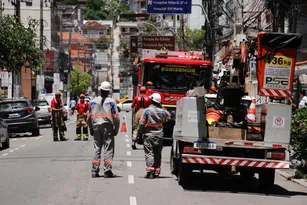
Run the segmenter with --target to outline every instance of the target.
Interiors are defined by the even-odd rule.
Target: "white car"
[[[132,111],[131,104],[132,106],[132,99],[128,99],[126,100],[121,103],[117,104],[117,106],[118,112],[122,111],[126,111],[127,112]]]

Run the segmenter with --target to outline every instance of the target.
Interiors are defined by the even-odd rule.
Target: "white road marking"
[[[136,198],[137,197],[131,196],[129,197],[130,201],[130,205],[137,205]]]
[[[130,147],[130,144],[126,144],[127,147]]]
[[[131,155],[131,151],[127,151],[127,155]]]
[[[127,142],[129,142],[129,139],[124,140]]]
[[[126,135],[125,134],[126,138],[130,137],[127,135]]]
[[[127,161],[127,167],[132,167],[132,162],[131,161]]]
[[[4,153],[4,154],[1,155],[4,156],[8,155],[8,153]]]
[[[134,176],[132,175],[128,175],[128,180],[129,184],[134,184]]]
[[[10,150],[9,152],[11,153],[15,151],[16,150]]]
[[[36,140],[39,140],[40,138],[41,137],[37,137]]]
[[[13,150],[18,150],[20,148],[16,148]]]
[[[27,145],[22,145],[19,147],[25,147]]]

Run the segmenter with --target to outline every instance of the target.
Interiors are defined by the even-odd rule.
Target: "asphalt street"
[[[93,152],[92,137],[87,141],[74,141],[75,135],[75,119],[74,115],[67,123],[68,131],[66,135],[70,141],[62,142],[53,142],[51,128],[42,128],[40,137],[34,137],[26,136],[11,138],[11,148],[0,151],[0,205],[7,205],[103,205],[187,205],[226,205],[269,205],[273,204],[284,205],[301,205],[307,203],[307,189],[283,178],[277,174],[275,187],[269,195],[259,192],[256,179],[248,183],[235,176],[228,178],[222,178],[213,173],[208,173],[201,175],[196,173],[193,177],[193,185],[186,187],[179,186],[175,176],[170,174],[169,163],[170,147],[164,147],[163,152],[163,158],[162,173],[160,178],[151,180],[144,178],[145,172],[144,151],[139,144],[137,150],[132,150],[130,134],[131,130],[131,113],[121,112],[121,123],[126,116],[128,133],[120,132],[115,140],[116,146],[113,172],[119,176],[113,179],[91,178],[91,163]]]

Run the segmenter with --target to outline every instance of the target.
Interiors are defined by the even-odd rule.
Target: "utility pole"
[[[43,4],[44,6],[43,0],[40,0],[40,49],[42,52],[43,57],[44,56],[44,52],[43,37],[44,28],[43,21]],[[41,76],[43,72],[43,68],[41,68],[40,70],[40,74]]]
[[[180,40],[180,50],[183,51],[184,49],[184,14],[181,14],[180,18],[181,17],[180,23],[181,25]]]
[[[67,82],[67,104],[69,107],[70,101],[70,81],[71,75],[70,77],[71,67],[71,43],[72,33],[70,30],[69,34],[69,38],[68,47],[69,56],[68,61],[69,59],[68,66]]]
[[[174,36],[176,37],[177,30],[176,27],[177,16],[175,13],[173,16],[173,26]]]
[[[244,34],[244,0],[241,0],[241,34]]]
[[[0,0],[0,18],[2,15],[3,8],[3,4],[2,0]]]

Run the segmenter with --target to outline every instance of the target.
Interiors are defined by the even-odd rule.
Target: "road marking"
[[[126,135],[125,134],[126,138],[130,137],[127,135]]]
[[[127,147],[130,147],[130,144],[126,144]]]
[[[9,152],[11,153],[15,151],[16,150],[10,150]]]
[[[134,176],[132,175],[128,175],[128,180],[129,184],[134,184]]]
[[[127,161],[127,167],[132,167],[132,162],[131,161]]]
[[[127,151],[127,155],[131,155],[131,151]]]
[[[37,137],[36,140],[39,140],[40,138],[41,137]]]
[[[129,197],[130,201],[130,205],[137,205],[136,198],[137,197],[131,196]]]
[[[18,150],[20,148],[16,148],[13,150]]]
[[[27,145],[22,145],[19,147],[25,147]]]
[[[71,121],[65,124],[68,125],[76,121]]]
[[[127,142],[129,142],[129,139],[124,140]]]
[[[4,154],[1,155],[4,156],[8,155],[8,153],[4,153]]]

